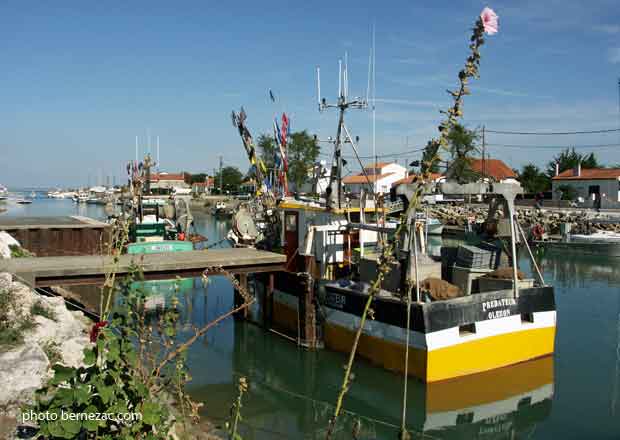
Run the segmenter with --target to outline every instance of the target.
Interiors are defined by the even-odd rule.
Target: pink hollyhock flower
[[[492,35],[498,32],[498,17],[496,13],[491,9],[489,7],[485,7],[482,11],[480,15],[484,28],[485,33]]]

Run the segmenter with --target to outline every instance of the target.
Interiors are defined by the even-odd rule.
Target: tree
[[[580,164],[582,168],[597,168],[601,166],[598,161],[594,153],[587,154],[583,154],[576,152],[575,148],[567,148],[554,157],[547,165],[546,174],[551,178],[555,176],[556,163],[558,166],[560,173],[567,170],[575,168]]]
[[[208,174],[204,173],[199,173],[195,174],[185,173],[184,178],[186,183],[190,185],[196,183],[206,182],[207,178],[208,178]]]
[[[232,166],[227,166],[222,168],[221,173],[218,171],[215,176],[215,186],[219,191],[220,185],[220,177],[222,183],[223,191],[229,191],[234,192],[238,191],[240,186],[243,181],[243,175],[240,170],[236,167]]]
[[[577,197],[577,191],[573,186],[569,185],[562,185],[558,187],[556,191],[560,194],[561,198],[561,200],[569,200],[571,201],[576,199]]]
[[[273,137],[269,135],[265,134],[261,134],[258,139],[257,145],[260,156],[268,170],[273,168],[275,163],[275,156],[277,147]]]
[[[471,153],[477,150],[476,144],[479,138],[477,131],[468,129],[460,124],[453,125],[447,137],[452,161],[449,168],[449,176],[455,178],[460,182],[470,182],[476,180],[478,176],[477,173],[472,170],[471,165],[472,160]]]
[[[290,135],[287,147],[288,171],[288,180],[293,183],[297,192],[307,179],[308,172],[317,160],[320,150],[318,143],[313,136],[309,135],[305,129],[304,131],[295,132]],[[264,134],[259,136],[258,145],[260,149],[260,155],[268,169],[274,167],[274,160],[277,149],[276,144],[272,136]]]
[[[421,161],[421,169],[422,173],[428,172],[433,173],[438,173],[440,169],[438,160],[434,160],[434,157],[437,153],[437,145],[431,141],[429,141],[424,149]]]
[[[538,166],[534,165],[532,162],[523,166],[521,171],[517,173],[520,182],[527,193],[537,193],[547,191],[551,188],[551,182],[548,176],[540,170]]]
[[[288,145],[288,164],[289,170],[288,172],[289,180],[295,184],[295,189],[299,191],[303,183],[308,177],[308,171],[315,163],[318,157],[320,150],[319,144],[315,138],[310,136],[305,129],[304,131],[293,133],[290,138],[290,142]]]

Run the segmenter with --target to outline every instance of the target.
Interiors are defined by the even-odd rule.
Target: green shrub
[[[34,328],[36,324],[30,317],[25,315],[17,302],[16,294],[10,289],[0,289],[0,351],[6,351],[17,346],[23,342],[25,332]]]
[[[50,340],[42,344],[42,348],[46,355],[51,365],[56,364],[63,361],[62,355],[60,349],[60,344],[54,341]]]
[[[9,247],[11,254],[11,258],[20,258],[33,257],[36,255],[31,252],[17,245],[9,245]]]
[[[44,305],[42,301],[38,300],[33,303],[30,311],[32,315],[37,315],[42,316],[53,321],[58,321],[58,318],[54,310],[51,309]]]

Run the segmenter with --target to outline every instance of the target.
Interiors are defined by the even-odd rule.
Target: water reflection
[[[289,344],[264,332],[255,326],[238,323],[235,327],[234,349],[229,354],[223,346],[216,350],[223,356],[230,355],[232,360],[230,378],[224,382],[191,385],[190,392],[197,398],[206,401],[206,415],[224,420],[234,395],[236,377],[242,373],[248,378],[251,388],[244,410],[244,438],[253,439],[275,438],[276,434],[285,438],[323,439],[328,421],[333,412],[332,402],[342,377],[341,362],[344,358],[328,352],[310,353],[298,351]],[[410,384],[408,428],[420,437],[443,438],[516,438],[532,430],[550,414],[554,388],[553,357],[547,357],[511,367],[449,381],[426,385],[416,382]],[[336,438],[351,440],[353,429],[359,430],[359,439],[396,438],[400,424],[399,418],[402,392],[402,377],[361,364],[356,369],[356,378],[346,401],[347,410],[342,418]]]

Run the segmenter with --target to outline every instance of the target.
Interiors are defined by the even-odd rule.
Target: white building
[[[342,179],[345,191],[354,194],[359,194],[363,188],[368,192],[369,185],[373,185],[373,191],[376,193],[389,193],[393,183],[401,179],[406,178],[408,173],[406,168],[396,163],[388,163],[378,162],[364,167],[365,173],[361,173],[354,175],[347,176]]]
[[[191,188],[185,181],[185,177],[183,173],[172,174],[174,173],[159,172],[161,173],[154,173],[150,175],[150,189],[153,194],[168,195],[175,193],[181,190],[181,192]]]
[[[573,188],[576,192],[578,200],[583,200],[587,206],[594,204],[597,198],[600,198],[602,208],[620,208],[620,168],[594,168],[590,169],[582,168],[579,164],[576,168],[563,171],[552,178],[552,189],[553,199],[556,200],[561,196],[561,187],[566,186]]]

